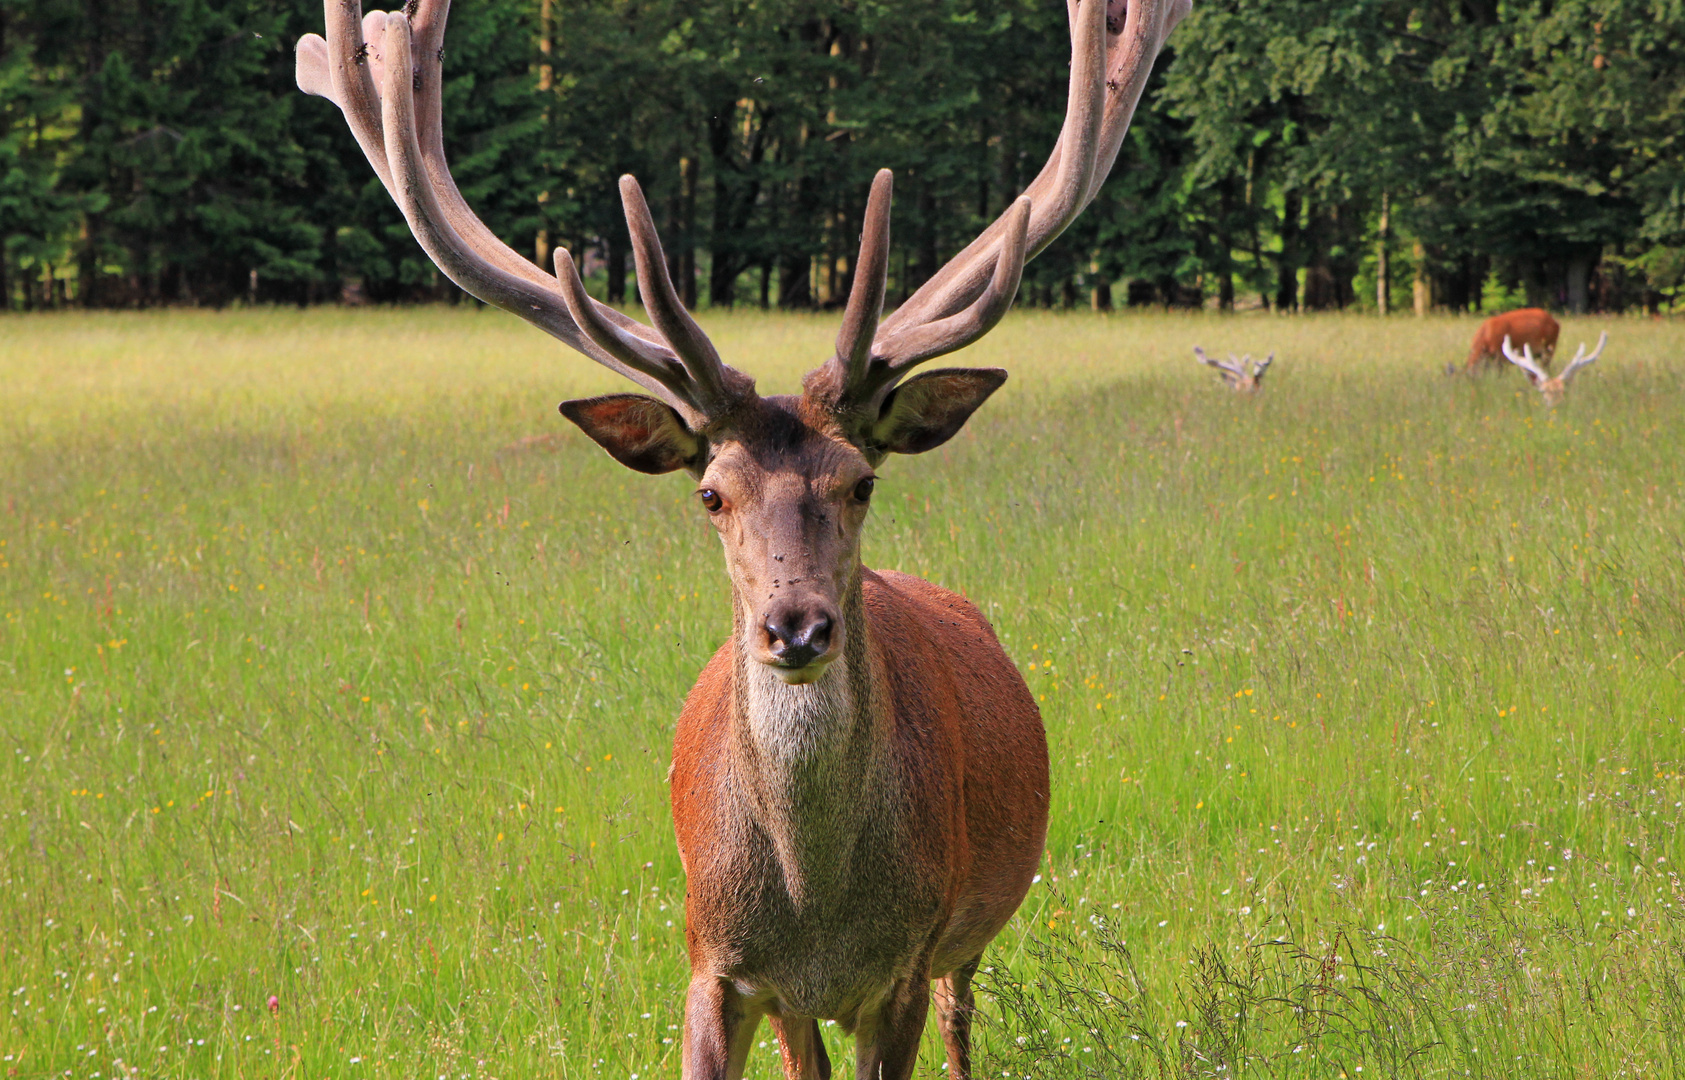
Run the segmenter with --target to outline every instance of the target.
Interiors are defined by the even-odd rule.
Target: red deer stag
[[[1559,376],[1551,377],[1533,358],[1530,345],[1523,343],[1521,352],[1517,353],[1507,336],[1502,343],[1503,354],[1510,362],[1523,370],[1536,388],[1541,392],[1545,405],[1555,407],[1566,394],[1569,381],[1577,371],[1598,359],[1606,343],[1608,335],[1605,330],[1600,336],[1596,349],[1588,356],[1585,352],[1585,343],[1581,343],[1574,357]]]
[[[1069,7],[1073,43],[1067,116],[1048,163],[1022,196],[894,313],[882,318],[889,250],[890,173],[879,172],[871,187],[854,281],[833,357],[808,374],[801,396],[759,397],[750,378],[726,364],[677,299],[641,187],[628,175],[620,185],[650,327],[588,297],[569,252],[557,250],[552,278],[500,242],[466,206],[446,166],[440,127],[440,57],[448,0],[418,0],[405,12],[361,14],[358,0],[327,0],[327,37],[305,36],[298,48],[299,87],[334,101],[428,255],[463,289],[528,321],[649,391],[565,402],[560,411],[621,463],[647,474],[686,469],[723,543],[733,593],[734,629],[692,689],[678,722],[670,779],[673,818],[688,883],[685,930],[693,975],[687,996],[682,1065],[686,1080],[740,1077],[760,1018],[775,1027],[787,1076],[812,1080],[831,1071],[817,1019],[833,1019],[855,1035],[858,1078],[905,1080],[913,1071],[933,981],[950,1077],[970,1076],[971,980],[983,951],[1026,896],[1044,845],[1049,793],[1045,735],[1033,698],[981,613],[963,598],[905,574],[864,569],[858,550],[877,469],[891,453],[916,454],[944,444],[1007,377],[1000,369],[948,369],[907,377],[914,366],[977,341],[1013,303],[1024,262],[1047,246],[1093,198],[1113,163],[1155,57],[1190,0],[1089,0]]]
[[[1560,329],[1559,324],[1547,311],[1537,308],[1515,310],[1491,317],[1483,322],[1475,335],[1466,363],[1466,369],[1471,375],[1485,362],[1488,367],[1502,368],[1504,356],[1502,345],[1507,338],[1524,347],[1531,346],[1538,355],[1540,364],[1547,369],[1555,351]]]
[[[1250,355],[1237,359],[1231,351],[1227,362],[1207,356],[1198,345],[1193,350],[1201,363],[1217,369],[1227,386],[1236,392],[1249,394],[1260,390],[1263,379],[1274,358],[1273,351],[1262,361],[1253,361]]]

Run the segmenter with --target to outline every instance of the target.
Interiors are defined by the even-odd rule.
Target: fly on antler
[[[1266,372],[1273,362],[1274,356],[1273,351],[1262,361],[1253,361],[1250,354],[1237,359],[1231,351],[1228,362],[1210,357],[1198,345],[1193,350],[1201,363],[1216,369],[1230,388],[1241,393],[1253,393],[1260,389]]]
[[[334,101],[428,255],[463,289],[532,323],[655,395],[615,394],[564,403],[561,411],[620,462],[649,474],[685,469],[723,542],[733,591],[734,631],[698,679],[679,718],[671,770],[672,811],[687,882],[686,932],[692,972],[686,1007],[682,1073],[689,1080],[740,1077],[760,1018],[775,1026],[787,1076],[814,1080],[831,1072],[817,1019],[833,1019],[855,1035],[858,1078],[904,1080],[912,1073],[934,986],[950,1078],[970,1077],[971,980],[983,952],[1026,895],[1043,850],[1049,797],[1046,741],[1035,701],[981,613],[961,597],[908,575],[864,569],[858,552],[878,467],[890,453],[917,454],[947,442],[1007,376],[998,369],[911,370],[986,335],[1012,304],[1025,262],[1052,241],[1094,197],[1116,157],[1154,59],[1190,0],[1072,0],[1069,102],[1062,131],[1041,174],[993,224],[891,315],[884,318],[892,177],[878,172],[871,189],[855,279],[833,356],[807,376],[801,396],[760,397],[749,377],[727,365],[677,298],[642,191],[631,176],[620,181],[649,326],[590,298],[567,251],[557,251],[553,278],[500,242],[466,206],[447,169],[440,130],[440,56],[448,0],[416,0],[412,13],[361,13],[358,0],[326,0],[327,37],[306,36],[298,48],[299,87]]]
[[[1534,358],[1530,344],[1524,342],[1521,354],[1515,351],[1508,336],[1504,338],[1502,345],[1503,354],[1511,363],[1521,368],[1540,392],[1547,407],[1557,405],[1566,394],[1569,382],[1577,371],[1598,359],[1607,341],[1608,335],[1605,330],[1600,335],[1597,347],[1590,355],[1586,355],[1586,345],[1581,342],[1574,357],[1558,376],[1552,377]]]

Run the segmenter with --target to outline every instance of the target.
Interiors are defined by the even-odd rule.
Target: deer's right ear
[[[643,473],[662,474],[682,468],[698,460],[703,452],[703,441],[689,429],[676,411],[664,402],[639,394],[611,394],[593,398],[565,401],[559,407],[560,412],[620,463]]]

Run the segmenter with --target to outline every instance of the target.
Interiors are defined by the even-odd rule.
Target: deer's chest
[[[891,797],[874,802],[858,817],[834,817],[792,822],[745,816],[732,827],[730,842],[688,852],[687,927],[693,965],[736,980],[743,989],[775,996],[797,1013],[843,1019],[917,964],[937,935],[951,889],[945,875],[920,853],[928,844],[911,835],[910,805]]]
[[[704,705],[700,696],[714,676],[711,666],[680,719],[671,781],[675,827],[687,879],[687,938],[693,970],[735,980],[744,992],[778,998],[790,1011],[844,1021],[927,958],[948,915],[965,862],[957,780],[929,762],[954,758],[951,731],[925,717],[894,710],[875,718],[859,708],[843,670],[798,694],[777,685],[748,684],[748,712],[734,716],[722,704]]]

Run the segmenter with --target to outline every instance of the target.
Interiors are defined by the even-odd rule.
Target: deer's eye
[[[860,480],[855,487],[852,494],[855,500],[861,503],[869,502],[875,486],[875,477],[868,476]]]
[[[718,513],[723,507],[723,501],[720,495],[713,489],[703,489],[698,493],[705,508],[711,514]]]

